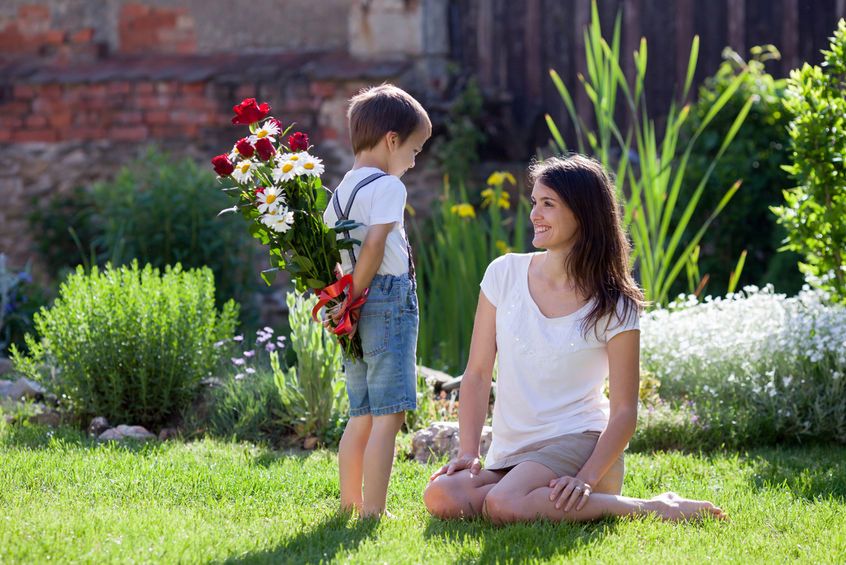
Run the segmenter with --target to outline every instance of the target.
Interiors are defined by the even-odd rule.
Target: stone
[[[54,409],[49,409],[28,417],[28,421],[33,424],[42,425],[55,428],[60,426],[62,422],[62,414],[58,411]]]
[[[427,385],[432,388],[437,395],[442,389],[443,385],[453,380],[452,376],[446,373],[422,365],[418,365],[417,368],[418,374],[424,378]]]
[[[156,435],[150,432],[141,426],[120,425],[107,430],[98,436],[98,441],[121,441],[129,439],[134,440],[144,441],[156,439]]]
[[[307,450],[312,450],[316,448],[318,443],[318,438],[314,436],[310,436],[305,439],[303,444],[303,448]]]
[[[110,428],[99,435],[98,438],[99,441],[120,441],[123,439],[123,435],[114,428]]]
[[[459,450],[459,426],[457,422],[434,422],[430,426],[415,433],[412,439],[412,455],[415,460],[421,463],[427,463],[438,460],[445,456],[449,459],[457,457]],[[485,455],[490,447],[492,436],[492,427],[484,426],[482,432],[480,446],[480,455]]]
[[[166,427],[161,429],[157,438],[161,441],[165,441],[177,438],[179,434],[178,429],[170,427]]]
[[[213,388],[222,386],[223,382],[221,378],[215,377],[205,377],[201,379],[200,384],[201,386],[209,388]]]
[[[55,406],[53,407],[58,406],[59,400],[57,395],[52,393],[48,393],[44,395],[44,400],[48,405]]]
[[[37,399],[45,394],[45,389],[39,384],[31,380],[21,376],[8,390],[7,394],[10,398],[17,399],[23,398],[32,399]]]
[[[14,384],[12,381],[6,380],[0,380],[0,398],[9,397],[9,392]]]
[[[442,384],[441,389],[442,390],[448,393],[454,391],[452,390],[458,391],[462,380],[462,376],[457,376]]]
[[[140,440],[144,441],[152,439],[156,439],[156,435],[150,432],[144,427],[140,426],[119,425],[115,429],[128,439]]]
[[[0,355],[0,375],[9,374],[13,373],[14,369],[13,370],[13,365],[10,359],[4,356]]]
[[[92,436],[100,436],[102,433],[111,428],[111,426],[106,418],[101,416],[99,416],[92,419],[87,429],[88,434]]]
[[[462,376],[458,376],[446,382],[441,385],[441,390],[448,393],[452,393],[454,390],[457,400],[462,379]],[[490,397],[493,399],[496,397],[496,384],[494,381],[491,385]]]

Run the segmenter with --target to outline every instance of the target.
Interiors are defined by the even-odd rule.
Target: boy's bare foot
[[[363,519],[390,519],[392,520],[398,517],[387,510],[384,510],[380,512],[373,512],[365,514],[361,514],[360,517]]]
[[[683,498],[673,492],[667,492],[650,499],[647,503],[646,508],[665,520],[672,521],[695,520],[710,515],[717,519],[726,520],[727,516],[721,509],[710,502]]]

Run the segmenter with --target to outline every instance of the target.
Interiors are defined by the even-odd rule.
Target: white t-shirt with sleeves
[[[388,175],[375,180],[359,190],[349,213],[349,218],[364,225],[350,231],[350,236],[363,243],[369,226],[373,225],[394,223],[394,227],[387,237],[384,255],[377,274],[398,276],[408,272],[409,261],[407,239],[404,227],[404,212],[407,194],[405,186],[397,176]],[[384,172],[374,167],[362,167],[348,172],[336,188],[341,209],[345,209],[354,188],[358,183],[375,173]],[[324,221],[330,226],[334,226],[338,218],[331,200],[323,215]],[[352,265],[349,254],[345,249],[341,251],[343,273],[352,273]],[[360,252],[360,245],[355,245],[354,250],[357,260]],[[339,240],[344,235],[339,234]]]
[[[639,329],[639,317],[634,307],[621,325],[619,318],[608,316],[600,320],[597,333],[591,328],[582,335],[582,320],[592,307],[593,300],[568,316],[548,318],[540,310],[528,290],[528,270],[533,254],[507,254],[496,259],[488,267],[480,286],[485,296],[496,308],[496,339],[498,360],[497,393],[493,414],[493,439],[485,464],[490,465],[527,445],[566,434],[605,430],[609,419],[609,402],[603,391],[609,368],[606,343],[620,332]],[[618,306],[618,313],[623,314],[622,298]]]

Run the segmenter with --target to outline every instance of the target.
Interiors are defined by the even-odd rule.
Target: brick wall
[[[33,250],[33,237],[26,219],[34,203],[113,176],[123,164],[139,156],[150,142],[164,146],[169,152],[207,162],[211,155],[228,150],[239,131],[230,122],[232,105],[249,96],[272,103],[274,116],[307,132],[327,164],[326,183],[332,187],[352,163],[345,117],[349,97],[366,85],[392,80],[413,90],[420,85],[418,69],[410,53],[391,53],[382,40],[365,46],[360,40],[350,54],[348,32],[358,35],[362,25],[375,30],[404,21],[406,27],[420,24],[420,3],[392,0],[365,3],[352,0],[253,0],[248,4],[217,0],[161,0],[92,2],[87,0],[4,0],[0,5],[0,200],[0,248],[15,266],[34,258],[36,275],[43,280],[52,274],[44,272]],[[414,190],[438,180],[437,171],[421,172],[419,166],[409,178],[412,205],[430,201],[432,190]]]
[[[347,50],[349,12],[355,3],[351,0],[252,0],[248,3],[218,0],[4,0],[0,5],[0,57],[20,55],[73,55],[82,53],[93,44],[111,53],[154,53],[207,54],[236,51],[304,51]]]

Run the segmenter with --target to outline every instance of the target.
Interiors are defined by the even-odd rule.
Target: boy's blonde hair
[[[391,84],[384,84],[379,86],[371,87],[362,90],[351,99],[348,116],[351,142],[354,154],[375,147],[388,132],[398,133],[400,144],[420,127],[426,127],[431,134],[432,125],[429,116],[421,104],[405,91]]]

